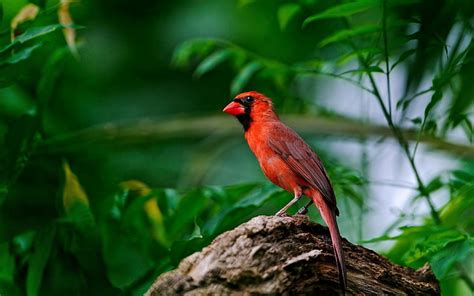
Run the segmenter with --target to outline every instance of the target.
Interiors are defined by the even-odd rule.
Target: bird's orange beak
[[[234,101],[230,103],[223,109],[223,112],[236,116],[245,113],[245,109],[242,105]]]

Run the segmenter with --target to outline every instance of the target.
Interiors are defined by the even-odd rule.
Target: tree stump
[[[219,235],[208,247],[182,260],[177,269],[160,275],[145,295],[321,295],[341,295],[338,274],[333,254],[333,250],[327,228],[312,222],[305,216],[298,215],[292,217],[258,216],[232,230]],[[439,295],[440,291],[438,282],[428,266],[417,270],[393,264],[383,257],[368,249],[351,243],[343,238],[343,247],[346,259],[348,284],[346,295]]]

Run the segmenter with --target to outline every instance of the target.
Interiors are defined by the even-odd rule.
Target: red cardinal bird
[[[297,133],[280,121],[273,108],[272,100],[257,92],[252,91],[240,94],[222,110],[227,113],[236,116],[243,126],[245,133],[245,138],[256,157],[264,174],[270,181],[289,192],[294,194],[294,198],[275,215],[281,216],[286,213],[287,209],[298,201],[303,194],[313,200],[298,212],[305,213],[308,206],[313,202],[319,210],[329,229],[332,242],[342,290],[346,290],[346,270],[342,247],[341,238],[336,219],[339,212],[331,183],[320,159]]]

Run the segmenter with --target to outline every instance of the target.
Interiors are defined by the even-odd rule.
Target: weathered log
[[[327,228],[309,221],[307,217],[298,215],[293,217],[274,217],[262,216],[256,217],[232,230],[221,234],[208,247],[182,260],[177,269],[166,273],[158,277],[146,295],[271,295],[275,294],[292,295],[341,295],[332,246]],[[440,295],[439,284],[428,266],[417,270],[396,265],[369,249],[352,244],[343,238],[343,244],[348,272],[348,284],[346,295]]]

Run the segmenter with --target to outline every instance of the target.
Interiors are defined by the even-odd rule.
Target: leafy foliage
[[[393,242],[385,255],[394,262],[417,268],[429,262],[447,295],[466,295],[472,287],[474,215],[474,173],[471,159],[459,157],[459,167],[448,174],[432,176],[428,182],[418,169],[422,164],[418,147],[422,141],[447,143],[453,138],[471,146],[473,138],[473,29],[474,7],[470,1],[437,2],[409,0],[299,1],[238,1],[234,15],[237,22],[222,13],[220,23],[212,23],[204,35],[200,25],[213,17],[207,12],[203,23],[198,9],[190,26],[187,15],[168,19],[164,12],[192,11],[193,2],[161,5],[149,3],[146,12],[137,5],[122,10],[120,3],[87,3],[8,0],[0,4],[0,17],[4,24],[0,33],[0,135],[3,139],[0,154],[0,295],[18,295],[121,294],[142,295],[156,276],[175,267],[182,258],[210,243],[217,235],[259,214],[274,214],[290,196],[255,174],[236,140],[229,140],[218,119],[205,126],[206,139],[196,137],[190,126],[180,127],[178,114],[201,116],[221,109],[225,102],[214,99],[255,87],[273,97],[281,113],[298,113],[310,117],[349,119],[345,115],[326,109],[313,99],[321,77],[358,87],[374,101],[414,175],[416,182],[409,209],[380,236],[369,240],[362,233],[364,216],[379,210],[372,207],[373,193],[363,157],[359,168],[348,167],[356,160],[332,154],[336,150],[318,144],[318,151],[326,164],[342,211],[340,225],[350,224],[344,235],[361,238],[369,246],[376,242]],[[149,121],[143,120],[127,129],[130,119],[142,119],[145,115],[176,119],[169,127],[179,135],[158,137],[145,129]],[[361,139],[357,147],[367,148],[371,132],[381,128],[368,118],[361,116],[350,122],[362,123],[368,139]],[[350,103],[351,109],[367,109],[366,102],[355,97]],[[234,176],[233,186],[218,178],[224,171],[226,176]],[[414,126],[415,140],[410,142],[404,130]],[[184,41],[174,49],[173,58],[164,56],[179,41]],[[190,80],[184,70],[194,70],[194,80]],[[418,205],[425,205],[430,214],[418,211]],[[402,92],[391,89],[395,83],[401,84]],[[221,27],[230,28],[226,34],[216,30]],[[189,184],[185,175],[196,175]],[[103,129],[93,127],[104,123]]]
[[[472,197],[474,192],[474,176],[471,171],[457,171],[452,172],[452,177],[447,185],[451,190],[452,200],[441,209],[441,213],[442,225],[437,225],[429,220],[422,226],[407,226],[399,229],[403,232],[395,237],[389,237],[385,236],[372,240],[372,242],[383,240],[396,240],[396,243],[388,253],[388,257],[395,262],[405,264],[417,268],[421,267],[425,262],[429,262],[436,276],[442,281],[448,281],[460,276],[460,273],[464,273],[472,263],[474,252],[473,245],[474,241],[472,236],[474,221],[472,217],[474,210],[474,201]]]
[[[41,280],[44,274],[59,276],[57,268],[67,268],[71,272],[83,275],[85,281],[95,286],[101,286],[110,291],[145,291],[157,274],[175,267],[181,259],[207,244],[217,235],[240,224],[272,199],[287,198],[287,194],[272,186],[256,184],[245,184],[223,187],[205,187],[182,193],[172,189],[151,189],[139,181],[128,181],[123,183],[115,195],[111,197],[103,212],[96,214],[92,212],[85,192],[68,164],[64,162],[64,181],[62,197],[64,215],[52,220],[48,225],[34,231],[22,252],[9,252],[8,260],[16,259],[27,264],[28,275],[25,283],[28,295],[36,295],[41,291],[71,292],[75,289],[86,291],[87,287],[84,282],[74,283],[66,282],[62,288],[55,287],[53,282]],[[9,278],[7,284],[13,286],[16,282],[23,286],[22,279]],[[13,241],[21,241],[27,233],[19,233],[13,236]],[[70,266],[56,267],[65,258],[70,258]]]
[[[450,201],[440,210],[435,210],[430,195],[445,186],[439,176],[425,185],[419,176],[415,161],[418,141],[411,150],[394,120],[402,123],[411,106],[422,95],[432,93],[431,98],[425,105],[423,114],[412,121],[420,126],[418,139],[423,135],[444,136],[462,121],[466,123],[465,134],[468,141],[472,141],[472,117],[465,113],[456,115],[457,120],[453,121],[439,116],[439,112],[449,102],[449,109],[464,112],[472,109],[472,95],[466,95],[464,103],[459,103],[459,91],[467,89],[455,87],[453,81],[459,80],[463,81],[466,69],[463,65],[471,62],[467,55],[471,52],[472,40],[462,34],[468,31],[472,33],[472,27],[462,20],[459,24],[463,29],[455,36],[457,42],[452,50],[447,50],[446,57],[438,55],[439,64],[430,78],[428,72],[424,74],[433,83],[427,90],[418,90],[407,84],[406,94],[394,101],[398,111],[392,111],[390,80],[391,72],[403,65],[410,65],[414,55],[420,53],[420,47],[414,49],[410,44],[413,39],[422,39],[423,25],[417,34],[404,34],[401,38],[396,36],[414,24],[422,25],[421,21],[416,18],[416,12],[410,17],[399,13],[398,7],[405,6],[416,9],[417,1],[372,1],[358,0],[331,6],[306,18],[303,23],[303,28],[323,20],[330,20],[341,23],[343,27],[331,32],[318,43],[322,47],[331,45],[347,49],[355,52],[335,57],[335,61],[304,61],[293,64],[287,64],[265,58],[236,45],[218,40],[207,40],[207,44],[222,51],[228,50],[235,53],[229,57],[239,69],[234,81],[248,70],[249,65],[259,66],[259,73],[252,71],[248,78],[271,80],[276,85],[281,85],[281,89],[290,89],[290,85],[299,75],[320,74],[349,81],[372,93],[384,112],[387,124],[393,131],[404,151],[417,177],[419,192],[413,199],[425,198],[430,207],[432,219],[427,220],[426,224],[419,226],[409,226],[400,228],[401,234],[393,237],[385,235],[370,242],[374,242],[389,239],[398,241],[388,254],[393,261],[418,268],[428,261],[436,274],[445,283],[452,271],[457,269],[461,278],[472,288],[472,280],[465,273],[462,263],[473,261],[472,219],[461,224],[468,228],[460,229],[460,223],[448,223],[449,218],[442,212],[453,205],[457,192],[452,192]],[[280,26],[285,27],[292,16],[300,11],[300,5],[284,3],[279,9]],[[382,97],[379,85],[375,81],[373,76],[379,73],[386,76],[387,82],[388,102]],[[359,15],[370,11],[381,11],[381,19],[368,18],[368,22],[360,23],[353,20]],[[332,70],[345,65],[339,61],[350,62],[352,57],[356,59],[358,68],[337,72]],[[176,50],[178,55],[194,56],[193,46]],[[472,192],[462,197],[468,210],[472,211],[467,204],[472,198]],[[265,72],[286,73],[286,79],[279,79],[278,74],[266,76]],[[231,95],[242,89],[232,85]],[[469,192],[473,185],[467,181],[465,190]],[[419,66],[418,56],[414,57],[414,68]],[[470,42],[468,46],[461,46],[462,41]],[[447,91],[455,94],[447,97]],[[383,47],[382,51],[371,48]],[[363,82],[365,76],[368,86]],[[197,67],[202,67],[205,60]],[[242,65],[245,59],[247,66]],[[418,70],[409,70],[413,73]]]

